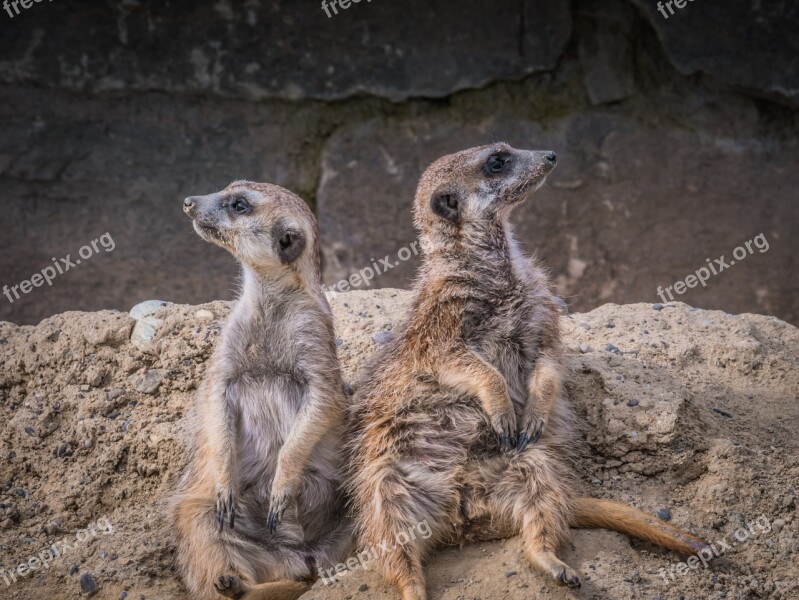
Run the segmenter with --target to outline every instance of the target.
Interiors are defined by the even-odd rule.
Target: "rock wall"
[[[586,494],[627,502],[713,541],[733,542],[740,527],[753,523],[752,533],[709,567],[672,577],[678,558],[607,532],[574,532],[574,545],[564,549],[564,558],[582,573],[585,597],[630,600],[641,598],[762,598],[791,600],[799,596],[797,493],[799,486],[799,406],[795,400],[799,384],[799,330],[777,318],[692,309],[683,304],[608,306],[562,319],[569,366],[567,392],[581,418],[583,443],[574,467]],[[185,598],[174,573],[165,508],[185,460],[194,395],[229,309],[227,302],[199,306],[147,304],[129,312],[67,313],[50,317],[35,327],[0,323],[0,596],[18,600],[65,600],[79,597],[82,584],[100,600]],[[530,598],[531,591],[544,600],[564,600],[573,597],[531,570],[521,555],[519,539],[437,551],[428,565],[431,598]],[[366,360],[400,327],[409,303],[409,293],[390,289],[331,295],[340,357],[347,382],[362,376]],[[373,573],[358,570],[330,587],[318,582],[307,599],[393,598],[394,592]],[[2,576],[52,544],[70,548],[49,565],[5,583]],[[98,523],[105,524],[96,534],[80,533]]]
[[[237,269],[224,252],[199,242],[179,208],[182,196],[218,190],[235,178],[272,181],[297,191],[315,207],[320,220],[326,284],[334,285],[382,257],[399,264],[370,283],[379,287],[409,285],[417,259],[395,256],[413,240],[409,209],[416,178],[441,153],[502,139],[521,146],[556,149],[561,165],[541,191],[514,216],[525,249],[539,251],[572,308],[583,311],[604,302],[658,301],[656,290],[678,281],[762,233],[770,244],[708,282],[674,297],[698,306],[772,314],[799,323],[795,273],[799,213],[796,209],[799,58],[792,41],[799,21],[799,7],[786,0],[758,6],[743,0],[690,2],[667,18],[644,0],[520,0],[487,6],[482,2],[357,2],[328,17],[317,1],[151,2],[113,0],[99,4],[36,3],[12,18],[2,12],[3,40],[0,56],[0,172],[4,233],[0,241],[0,285],[14,286],[109,231],[116,246],[12,302],[0,294],[0,319],[29,323],[67,309],[124,308],[152,296],[188,303],[231,297]]]

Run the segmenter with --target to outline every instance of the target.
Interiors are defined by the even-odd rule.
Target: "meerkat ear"
[[[279,221],[274,227],[272,232],[273,244],[274,249],[282,264],[290,264],[296,261],[302,253],[306,244],[306,239],[304,234],[300,229]]]
[[[445,192],[434,195],[431,201],[431,208],[434,213],[455,224],[459,224],[461,215],[461,203],[457,193],[451,192]]]

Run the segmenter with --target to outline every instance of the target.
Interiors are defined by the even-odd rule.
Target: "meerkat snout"
[[[298,272],[318,272],[318,258],[307,248],[316,244],[315,220],[309,208],[300,198],[288,191],[275,185],[238,181],[221,191],[207,195],[186,197],[183,201],[183,210],[192,221],[195,230],[202,239],[226,249],[245,265],[257,271],[280,268]]]
[[[556,165],[558,156],[552,151],[538,151],[518,150],[502,144],[496,147],[488,147],[488,157],[484,160],[482,170],[486,180],[483,188],[494,194],[497,202],[524,200],[524,194],[532,187],[534,192],[543,184],[546,178]],[[481,152],[477,152],[477,161],[482,160]],[[467,149],[466,153],[474,152]]]

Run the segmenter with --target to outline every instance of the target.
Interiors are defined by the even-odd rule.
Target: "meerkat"
[[[224,597],[248,600],[296,599],[311,586],[319,562],[334,564],[345,554],[352,538],[339,485],[342,456],[339,448],[345,398],[335,344],[331,310],[322,291],[316,220],[307,205],[297,196],[279,186],[238,181],[216,194],[186,198],[183,207],[200,237],[229,251],[243,266],[243,291],[230,312],[197,394],[197,424],[190,460],[172,504],[172,521],[176,539],[178,568],[193,598],[201,600]]]
[[[556,163],[556,153],[517,150],[503,143],[468,150],[439,159],[422,175],[415,198],[414,218],[420,237],[423,258],[408,319],[394,340],[368,369],[355,394],[349,420],[347,483],[360,546],[384,549],[373,557],[372,566],[397,586],[404,600],[426,599],[423,559],[435,546],[470,539],[492,539],[520,534],[529,563],[562,584],[578,588],[579,574],[556,556],[573,527],[603,527],[630,534],[688,555],[705,548],[703,541],[621,503],[578,497],[570,462],[574,453],[575,417],[564,394],[565,365],[559,327],[560,304],[541,268],[523,258],[508,221],[511,210],[542,185]],[[396,535],[426,521],[434,534],[396,544]]]

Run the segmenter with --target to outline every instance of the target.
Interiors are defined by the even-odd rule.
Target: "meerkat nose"
[[[188,209],[192,208],[195,204],[195,200],[194,197],[188,197],[183,200],[184,208],[184,209]]]
[[[548,161],[554,165],[557,161],[557,156],[555,152],[553,151],[549,151],[544,153],[544,158]]]

